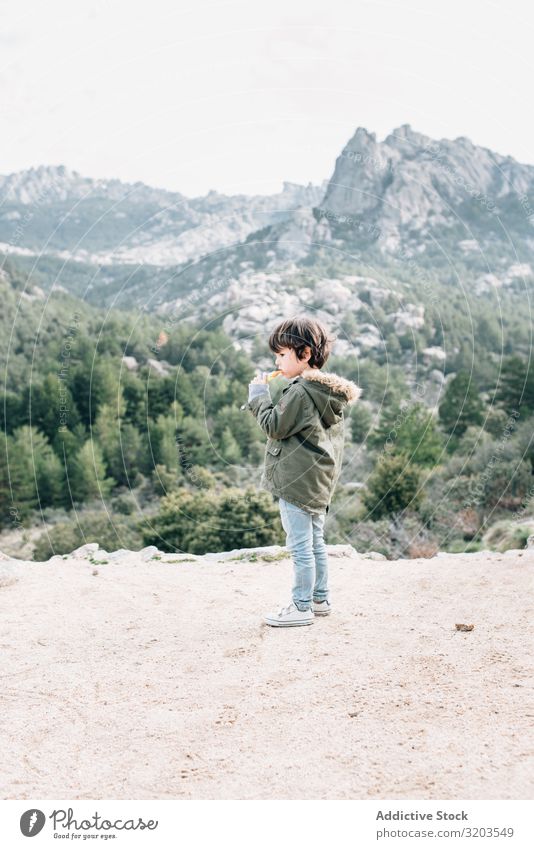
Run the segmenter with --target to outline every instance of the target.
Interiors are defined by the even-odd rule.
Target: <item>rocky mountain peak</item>
[[[358,151],[360,152],[367,151],[377,146],[376,133],[372,133],[363,127],[358,127],[352,137],[347,144],[344,150],[347,151]]]
[[[430,137],[413,130],[410,124],[406,123],[395,129],[384,139],[383,146],[388,146],[403,152],[407,155],[411,154],[415,154],[417,150],[424,148],[432,141]]]
[[[398,245],[409,232],[412,241],[434,227],[453,227],[469,207],[471,223],[477,220],[482,229],[487,228],[488,218],[501,204],[507,212],[534,191],[534,166],[520,164],[510,157],[503,157],[483,147],[475,145],[466,137],[436,140],[416,131],[407,123],[395,129],[381,142],[377,142],[375,134],[360,126],[338,158],[322,204],[323,213],[334,223],[365,221],[366,226],[372,225],[382,245]]]
[[[45,203],[57,200],[64,200],[68,197],[79,196],[80,192],[88,181],[75,171],[71,171],[65,165],[40,165],[20,172],[16,172],[0,178],[0,196],[3,202],[10,202],[26,204]]]

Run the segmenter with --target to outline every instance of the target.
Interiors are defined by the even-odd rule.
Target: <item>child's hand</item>
[[[260,384],[267,383],[267,372],[262,372],[258,369],[257,368],[256,373],[256,374],[251,383],[256,384]]]

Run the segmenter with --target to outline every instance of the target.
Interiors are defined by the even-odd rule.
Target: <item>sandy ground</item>
[[[7,561],[0,563],[1,735],[0,791],[2,798],[87,799],[340,799],[393,798],[530,799],[534,790],[533,616],[532,585],[534,550],[502,554],[440,555],[430,560],[377,562],[354,557],[330,558],[332,615],[303,628],[277,629],[262,624],[262,614],[289,600],[291,562],[144,561],[136,554],[100,566],[83,559],[55,559],[44,564]],[[457,632],[455,623],[475,624],[470,633]]]

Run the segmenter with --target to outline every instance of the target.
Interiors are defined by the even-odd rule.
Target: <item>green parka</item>
[[[269,391],[258,397],[254,397],[240,408],[252,411],[268,440],[260,487],[283,499],[312,513],[327,513],[341,469],[345,434],[344,409],[361,396],[361,388],[354,383],[333,373],[324,372],[315,368],[307,368],[288,383],[274,406]]]

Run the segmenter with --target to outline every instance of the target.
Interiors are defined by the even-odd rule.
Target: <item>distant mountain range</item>
[[[17,253],[44,253],[94,264],[130,264],[145,263],[162,266],[176,265],[243,240],[251,233],[288,216],[298,207],[313,207],[321,201],[327,186],[302,186],[285,181],[281,193],[268,196],[226,196],[213,191],[202,197],[190,199],[178,193],[152,188],[140,182],[131,184],[115,180],[93,180],[63,167],[41,166],[0,178],[0,250]]]
[[[410,259],[448,281],[459,271],[468,272],[479,291],[531,277],[534,254],[534,167],[475,145],[467,138],[433,140],[404,124],[378,143],[375,135],[360,126],[337,158],[331,179],[318,186],[284,183],[281,193],[269,196],[223,195],[213,191],[198,199],[136,183],[88,179],[63,167],[43,166],[0,178],[0,253],[16,255],[28,270],[36,268],[42,288],[61,287],[99,303],[118,304],[123,300],[152,309],[166,309],[184,294],[217,279],[244,286],[272,285],[296,273],[341,279],[366,265],[391,267]],[[224,299],[219,291],[217,304],[224,309]]]

